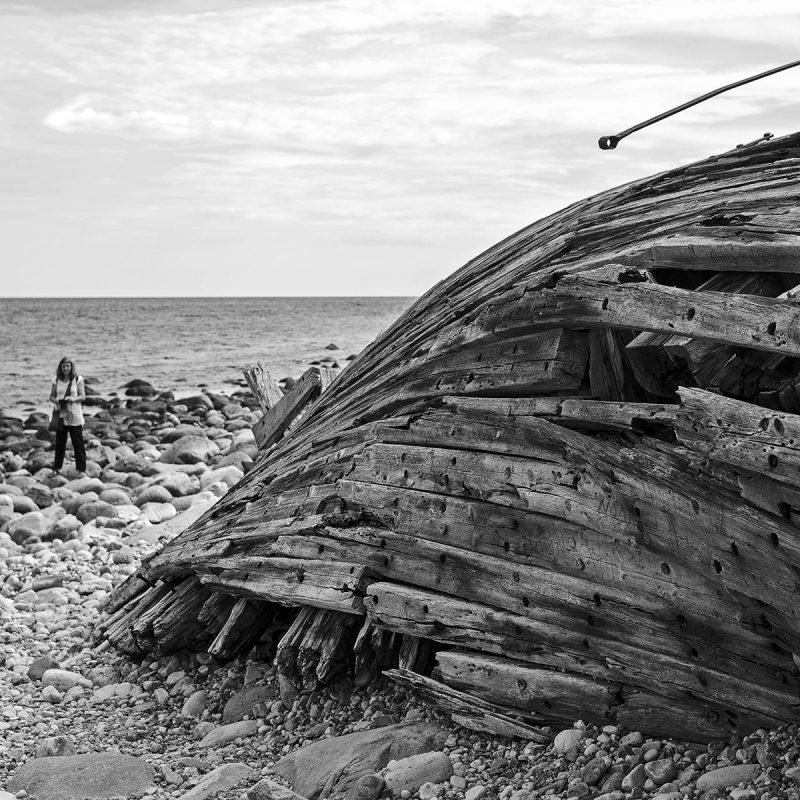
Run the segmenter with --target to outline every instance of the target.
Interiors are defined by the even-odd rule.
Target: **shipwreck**
[[[509,735],[536,736],[537,725],[582,719],[697,740],[797,720],[800,692],[800,298],[800,134],[755,143],[585,199],[508,237],[431,289],[353,362],[313,404],[300,422],[265,452],[253,470],[203,517],[147,561],[112,595],[100,635],[130,655],[203,647],[222,659],[246,654],[266,635],[273,635],[279,672],[300,687],[325,683],[339,669],[373,668],[435,700],[463,725]]]

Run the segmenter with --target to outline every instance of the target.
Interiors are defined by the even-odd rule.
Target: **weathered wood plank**
[[[246,365],[243,370],[244,376],[264,415],[282,400],[284,395],[277,383],[262,362],[258,361],[255,365]]]
[[[260,450],[264,450],[279,441],[295,419],[309,403],[316,399],[333,380],[334,371],[324,367],[313,367],[306,371],[288,393],[283,396],[275,405],[269,408],[253,427],[253,432]]]
[[[263,599],[283,605],[306,605],[351,613],[363,613],[362,597],[366,579],[364,565],[360,563],[335,563],[307,558],[294,559],[266,558],[259,561],[257,569],[253,563],[243,568],[235,559],[229,562],[219,559],[213,569],[197,570],[200,581],[208,587],[227,591],[233,594]]]
[[[559,329],[505,339],[500,342],[483,342],[478,345],[449,351],[445,354],[439,354],[435,351],[398,366],[398,373],[403,376],[404,387],[400,397],[433,396],[441,394],[514,396],[577,390],[582,385],[589,353],[588,341],[585,333]]]
[[[559,324],[567,324],[576,328],[604,327],[681,334],[785,355],[800,356],[800,306],[796,301],[714,292],[695,292],[654,284],[645,272],[621,266],[610,265],[589,273],[563,276],[552,288],[544,288],[526,295],[511,312],[493,320],[492,331],[495,336],[522,328],[549,328]]]
[[[608,637],[594,616],[573,620],[568,627],[541,609],[528,610],[525,616],[508,612],[470,600],[461,600],[442,594],[379,581],[369,587],[365,605],[369,616],[375,624],[406,634],[426,637],[442,643],[508,657],[516,660],[581,674],[610,683],[622,682],[681,700],[684,694],[688,676],[693,676],[693,692],[699,698],[720,707],[741,704],[755,714],[763,712],[778,717],[790,706],[800,706],[797,675],[790,654],[785,652],[783,669],[758,662],[761,650],[770,645],[750,641],[751,647],[736,655],[705,641],[685,637],[682,630],[658,629],[663,641],[658,651],[643,651],[640,645],[622,637]]]
[[[270,604],[251,598],[241,597],[236,601],[225,622],[208,648],[209,653],[222,659],[228,659],[240,653],[245,653],[255,644],[274,618],[273,610]]]
[[[392,669],[382,673],[394,681],[411,689],[425,700],[439,708],[450,712],[454,722],[472,730],[476,730],[510,738],[521,738],[541,743],[549,743],[552,737],[537,727],[525,723],[506,713],[494,704],[456,690],[441,683],[409,671],[401,669]]]
[[[797,273],[800,260],[800,237],[792,232],[778,233],[771,231],[743,231],[737,236],[732,236],[729,228],[725,227],[716,231],[708,227],[686,228],[680,233],[649,242],[643,246],[631,248],[628,253],[617,257],[619,263],[648,269],[657,268],[667,268],[691,270],[714,270],[722,272],[733,272],[746,271]]]
[[[357,632],[356,622],[358,618],[351,614],[315,608],[303,607],[278,644],[276,656],[276,664],[280,673],[286,675],[298,686],[313,690],[320,683],[327,683],[341,666],[346,654],[350,652]]]
[[[622,687],[619,683],[598,681],[569,673],[538,668],[503,658],[476,653],[441,651],[436,654],[437,670],[445,684],[495,704],[517,709],[522,713],[532,713],[538,717],[569,722],[587,715],[595,719],[611,719],[611,708],[620,703]]]

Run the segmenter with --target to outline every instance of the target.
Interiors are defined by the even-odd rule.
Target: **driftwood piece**
[[[264,415],[280,402],[284,395],[280,388],[263,363],[259,361],[253,365],[246,365],[243,370],[244,376]]]
[[[385,671],[384,674],[396,682],[411,689],[425,700],[450,713],[453,721],[469,729],[485,732],[510,738],[521,738],[540,743],[549,743],[551,737],[540,729],[510,715],[507,708],[503,710],[491,703],[459,691],[406,669],[399,668]]]
[[[323,367],[312,367],[304,373],[294,386],[273,405],[266,409],[263,415],[253,427],[253,432],[260,450],[264,450],[277,443],[307,405],[318,397],[331,383],[335,374],[333,370]]]
[[[322,620],[351,622],[356,670],[401,665],[426,672],[418,678],[442,705],[457,696],[478,697],[485,713],[507,716],[493,729],[509,731],[519,713],[571,722],[578,717],[641,728],[650,735],[724,736],[795,720],[800,700],[800,611],[796,603],[800,558],[800,435],[800,308],[795,290],[800,283],[800,200],[800,133],[730,152],[589,198],[500,241],[422,297],[290,425],[304,388],[267,411],[258,433],[269,445],[254,468],[208,513],[141,566],[136,579],[112,600],[113,611],[102,632],[110,642],[138,655],[178,639],[202,647],[240,598],[304,608],[281,656],[286,670],[305,668],[309,680],[318,680],[316,656],[331,643]],[[424,649],[437,650],[439,683],[430,686]],[[230,634],[249,625],[243,613],[229,624]],[[187,612],[200,603],[205,629]],[[456,714],[477,717],[463,701]]]

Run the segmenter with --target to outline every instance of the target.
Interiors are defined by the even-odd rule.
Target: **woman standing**
[[[50,399],[56,406],[62,424],[56,432],[55,443],[55,456],[53,468],[56,472],[61,469],[65,456],[67,436],[71,439],[75,457],[75,465],[78,472],[86,472],[86,457],[83,436],[84,419],[81,404],[86,398],[83,378],[76,372],[74,362],[65,356],[59,362],[54,379],[51,384]]]

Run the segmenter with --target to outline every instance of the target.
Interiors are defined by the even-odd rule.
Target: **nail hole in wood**
[[[512,574],[512,578],[514,582],[519,582],[520,580],[520,576],[518,572],[513,572]]]
[[[777,456],[773,453],[768,456],[768,463],[770,467],[770,468],[774,469],[778,464],[778,460]]]
[[[378,596],[372,596],[372,601],[374,605],[377,605],[379,603],[379,599]]]
[[[722,572],[722,566],[720,562],[719,561],[715,559],[713,562],[713,566],[716,573],[718,574]]]
[[[775,335],[776,329],[776,322],[773,321],[768,324],[767,329],[767,333],[771,336]]]
[[[660,571],[665,575],[666,575],[670,574],[671,570],[668,564],[663,562],[660,566]]]
[[[780,540],[777,534],[773,532],[770,537],[772,544],[776,547],[780,546]]]
[[[608,307],[609,302],[608,298],[604,298],[604,300],[602,302],[602,310],[606,310]]]
[[[509,542],[504,542],[504,550],[507,554],[510,550],[510,546]]]
[[[320,554],[324,552],[325,548],[325,546],[321,544],[319,544],[318,547],[318,554]]]
[[[587,622],[589,626],[594,626],[595,624],[595,618],[590,614],[588,615],[587,616]]]
[[[427,605],[423,605],[422,608],[423,613],[425,614],[429,613],[429,608]]]
[[[777,432],[782,434],[784,431],[784,426],[781,420],[776,418],[773,422],[774,427]]]
[[[691,655],[694,659],[699,657],[699,653],[696,648],[692,647],[690,651]]]
[[[695,309],[690,307],[687,311],[686,316],[687,320],[692,320],[695,315]]]
[[[389,565],[389,559],[385,557],[384,556],[383,563],[384,567],[388,567]]]
[[[446,554],[442,553],[441,555],[440,553],[439,559],[441,563],[445,563],[446,561]]]
[[[522,600],[524,608],[525,607],[529,607],[530,603],[529,598],[524,596],[523,596]]]
[[[593,596],[593,601],[596,606],[600,606],[601,604],[601,599],[599,593],[595,593]]]
[[[767,418],[762,418],[759,422],[759,427],[762,431],[766,431],[768,429],[769,425],[769,419]]]
[[[739,551],[735,541],[732,541],[730,547],[732,553],[737,556],[739,555]]]

